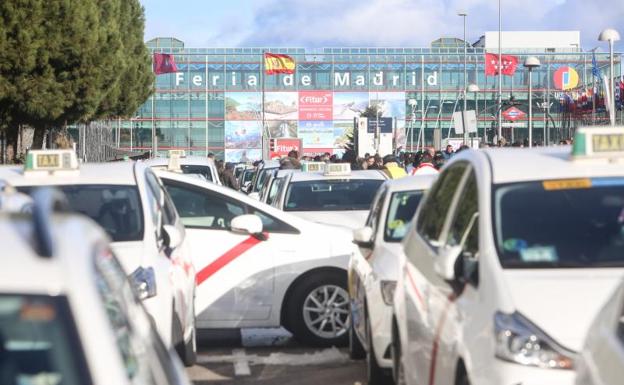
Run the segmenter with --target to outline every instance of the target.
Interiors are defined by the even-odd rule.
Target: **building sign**
[[[515,107],[510,107],[510,108],[506,110],[502,113],[503,117],[507,120],[514,121],[522,119],[527,115],[522,111]]]
[[[567,66],[563,66],[558,69],[554,74],[554,82],[555,88],[564,91],[572,89],[577,87],[579,81],[579,77],[577,72],[571,67]]]
[[[379,129],[381,134],[388,133],[392,133],[393,125],[393,117],[382,117],[378,119],[374,118],[368,118],[367,129],[367,133],[376,133],[377,121],[379,121]]]
[[[235,71],[228,73],[221,72],[215,73],[209,73],[206,78],[206,74],[194,72],[192,75],[184,72],[175,72],[175,87],[222,87],[224,84],[229,87],[235,87],[244,85],[250,88],[261,88],[261,83],[259,74],[249,73],[242,74]],[[361,74],[354,75],[350,72],[337,72],[333,73],[333,87],[367,86],[374,87],[417,87],[421,86],[420,73],[415,71],[408,72],[403,80],[401,76],[395,73],[387,74],[383,71],[372,73],[368,76]],[[312,75],[302,75],[296,80],[294,74],[281,76],[280,75],[281,85],[286,88],[298,86],[309,87],[312,83]],[[438,86],[438,72],[434,71],[426,74],[422,80],[422,85],[429,86]]]
[[[299,120],[311,120],[315,121],[324,120],[333,120],[333,115],[332,109],[333,103],[333,93],[328,91],[299,91]]]

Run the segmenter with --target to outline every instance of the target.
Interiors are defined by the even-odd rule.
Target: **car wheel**
[[[196,362],[197,355],[196,334],[195,326],[193,324],[193,329],[189,341],[184,341],[184,330],[178,317],[174,312],[173,319],[173,334],[172,341],[174,344],[175,349],[183,364],[187,367],[193,366]]]
[[[376,358],[372,338],[370,323],[367,315],[366,318],[366,327],[368,343],[368,349],[366,353],[367,374],[368,384],[371,385],[390,385],[394,383],[392,376],[391,371],[380,367]]]
[[[306,278],[295,287],[288,302],[287,312],[288,322],[296,339],[306,344],[317,346],[343,346],[347,344],[350,322],[349,297],[346,288],[346,274],[335,271],[330,271],[320,274],[316,274]]]
[[[361,343],[355,331],[353,323],[353,316],[351,312],[351,321],[349,331],[349,355],[351,359],[356,360],[362,359],[366,357],[366,352]]]
[[[468,376],[465,369],[462,367],[460,370],[456,379],[456,385],[470,385],[470,380],[469,382]]]
[[[396,325],[393,325],[392,338],[392,354],[393,366],[392,371],[393,379],[396,385],[406,385],[405,375],[402,357],[401,343],[398,337],[398,332],[396,329]]]

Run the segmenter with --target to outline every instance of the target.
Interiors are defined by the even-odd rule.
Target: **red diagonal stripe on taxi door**
[[[254,236],[251,236],[233,247],[208,265],[200,270],[196,275],[196,284],[199,285],[201,284],[224,267],[250,249],[262,241]],[[264,236],[268,238],[268,233]]]

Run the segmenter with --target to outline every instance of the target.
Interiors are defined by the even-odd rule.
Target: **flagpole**
[[[266,51],[265,49],[262,50],[261,67],[261,86],[262,90],[261,99],[262,128],[261,127],[262,149],[262,158],[268,160],[267,142],[268,138],[266,138],[266,134],[265,107],[265,75],[266,77],[265,70],[265,59]]]
[[[154,158],[156,154],[156,149],[155,136],[156,138],[155,122],[154,118],[155,118],[154,110],[155,106],[155,100],[154,102],[156,91],[156,77],[154,77],[153,90],[151,100],[151,131],[152,147],[151,158]],[[154,68],[154,56],[152,53],[152,71]]]

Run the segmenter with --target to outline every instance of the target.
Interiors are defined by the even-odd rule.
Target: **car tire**
[[[393,324],[392,337],[392,343],[391,347],[393,364],[392,371],[393,380],[396,385],[405,385],[406,383],[405,375],[402,357],[402,352],[401,345],[396,324]]]
[[[349,332],[349,353],[350,359],[355,360],[360,360],[366,358],[366,352],[359,339],[354,328],[353,321],[351,321]],[[351,320],[353,320],[353,315],[351,312]]]
[[[394,384],[392,376],[392,372],[387,369],[380,367],[377,361],[372,340],[372,335],[369,318],[367,314],[366,319],[366,328],[368,344],[368,349],[366,352],[366,364],[368,385],[390,385]]]
[[[458,373],[456,380],[456,385],[470,385],[470,382],[467,374],[465,369],[462,366]]]
[[[193,366],[196,362],[197,355],[196,334],[196,330],[194,325],[189,341],[184,341],[184,330],[178,317],[174,312],[173,319],[172,342],[179,357],[184,365],[187,367]]]
[[[349,296],[347,290],[347,275],[338,271],[326,271],[305,278],[295,286],[288,301],[286,310],[287,322],[296,339],[305,344],[322,347],[335,346],[344,346],[348,343],[350,322]]]

